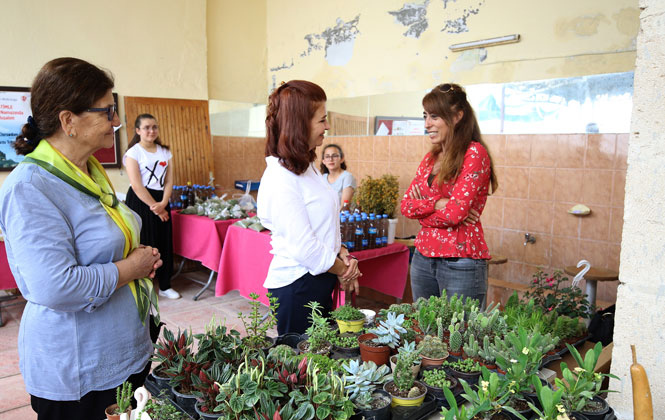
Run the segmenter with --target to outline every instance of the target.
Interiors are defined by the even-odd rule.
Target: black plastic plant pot
[[[604,420],[610,411],[610,407],[606,400],[605,400],[597,396],[593,398],[592,402],[596,403],[600,408],[596,411],[592,412],[588,411],[580,411],[579,414],[583,415],[589,420]],[[578,414],[576,411],[574,414]]]
[[[385,402],[385,406],[370,410],[358,410],[356,414],[351,417],[351,420],[390,420],[391,416],[391,405],[390,407],[391,399],[390,394],[383,390],[376,390],[372,393],[373,397],[379,395]]]
[[[221,413],[217,414],[211,413],[205,413],[201,411],[199,407],[201,403],[197,402],[195,405],[195,410],[198,415],[200,419],[207,420],[215,420],[220,418],[222,414]]]
[[[158,389],[158,393],[162,390],[166,390],[167,397],[171,397],[171,392],[170,377],[163,377],[156,375],[153,370],[146,379],[146,381],[150,380],[154,383],[156,388]]]
[[[421,382],[426,386],[428,394],[430,394],[437,399],[445,399],[443,388],[429,385],[421,379]],[[459,383],[456,378],[449,376],[448,375],[448,379],[451,383],[450,390],[456,398],[462,391],[462,387],[457,385]]]
[[[301,334],[295,333],[286,333],[286,334],[278,336],[276,340],[276,345],[280,345],[284,344],[289,346],[297,350],[297,343],[303,340]]]
[[[352,358],[360,356],[360,350],[359,346],[349,348],[336,346],[337,345],[333,345],[333,351],[338,354],[343,358]]]
[[[455,378],[459,379],[463,379],[470,385],[474,385],[478,383],[478,380],[481,374],[481,372],[480,371],[476,372],[462,372],[451,368],[450,371]]]
[[[172,386],[172,392],[174,396],[176,404],[184,411],[189,415],[196,416],[196,408],[195,410],[196,397],[190,394],[183,394],[179,392]]]
[[[533,411],[528,405],[529,399],[525,398],[521,400],[524,401],[524,407],[526,407],[521,410],[516,409],[518,408],[512,407],[522,416],[528,419],[532,417]],[[504,411],[503,414],[507,415],[511,420],[517,420],[521,419],[508,411]]]

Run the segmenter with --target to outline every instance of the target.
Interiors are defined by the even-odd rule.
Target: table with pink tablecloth
[[[248,297],[251,292],[259,294],[263,303],[268,304],[264,294],[268,291],[263,286],[272,258],[269,231],[258,232],[236,226],[232,226],[228,229],[218,268],[218,273],[215,292],[215,296],[221,296],[232,290],[238,290],[242,296]],[[359,267],[363,275],[360,279],[360,285],[397,298],[402,298],[406,282],[409,262],[409,250],[404,244],[395,243],[383,248],[352,252],[359,259]]]
[[[211,270],[208,282],[203,284],[204,288],[193,297],[196,301],[201,294],[211,283],[219,264],[222,248],[229,226],[239,219],[233,219],[216,221],[204,216],[180,214],[172,210],[171,214],[173,229],[173,249],[175,254],[191,260],[198,261],[204,266]],[[176,273],[178,275],[184,263],[184,259]]]

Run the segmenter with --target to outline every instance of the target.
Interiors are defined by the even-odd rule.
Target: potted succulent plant
[[[449,375],[443,368],[434,366],[429,366],[420,370],[421,380],[427,388],[428,392],[433,395],[438,399],[444,399],[444,394],[443,389],[446,388],[453,390],[454,394],[460,393],[456,389],[458,383],[457,379]]]
[[[337,321],[340,333],[351,332],[358,332],[362,330],[365,319],[365,315],[359,310],[346,303],[331,312],[331,317]]]
[[[116,403],[109,406],[105,409],[107,420],[120,420],[121,414],[127,414],[128,419],[132,409],[131,403],[132,395],[132,384],[129,382],[124,382],[122,385],[116,388]]]
[[[321,354],[325,355],[329,354],[332,349],[332,345],[330,342],[330,338],[333,334],[332,330],[330,329],[326,318],[322,316],[321,309],[322,305],[315,301],[313,301],[304,306],[311,310],[309,318],[310,318],[311,324],[306,331],[307,339],[298,343],[298,349],[304,353],[308,352],[316,354]]]
[[[428,366],[441,366],[448,356],[448,352],[445,344],[439,337],[427,335],[423,339],[418,345],[418,350],[419,348],[423,367]]]
[[[330,337],[330,341],[333,346],[333,350],[344,357],[357,357],[360,353],[358,339],[359,333],[351,333],[347,332],[342,334],[335,334]]]
[[[465,360],[449,361],[444,361],[441,366],[449,370],[454,377],[465,380],[472,385],[476,384],[481,373],[481,368],[480,364],[472,359],[463,359]]]
[[[415,381],[415,376],[412,368],[415,360],[419,357],[418,350],[407,353],[403,353],[397,358],[397,362],[393,374],[393,380],[389,381],[384,384],[384,390],[390,394],[392,398],[391,406],[417,406],[421,405],[427,392],[427,388],[421,382]]]
[[[378,327],[370,330],[368,334],[365,334],[358,337],[362,361],[373,361],[378,365],[389,364],[390,349],[394,349],[399,345],[400,339],[400,334],[407,332],[402,326],[404,319],[404,314],[396,315],[392,312],[389,312],[385,320],[381,320]]]
[[[413,361],[412,369],[415,377],[417,376],[421,366],[421,359],[417,357],[413,358],[410,356],[414,353],[417,354],[421,354],[421,349],[416,347],[415,341],[411,342],[406,341],[402,346],[398,348],[398,354],[390,356],[390,361],[391,369],[393,372],[395,371],[397,362],[399,358],[410,357]]]
[[[374,418],[377,420],[390,419],[390,408],[391,398],[386,392],[376,387],[382,387],[385,382],[391,378],[389,370],[386,365],[378,366],[373,362],[365,362],[361,364],[358,360],[351,360],[342,366],[347,373],[344,377],[349,398],[352,402],[361,416],[367,418]]]

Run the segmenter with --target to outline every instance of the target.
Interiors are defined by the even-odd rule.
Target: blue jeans
[[[480,300],[480,309],[485,308],[485,301],[487,290],[487,260],[466,258],[434,258],[426,257],[416,250],[411,263],[410,273],[412,292],[414,301],[421,297],[426,299],[433,295],[440,296],[445,289],[449,298],[455,293],[459,296],[469,297]]]

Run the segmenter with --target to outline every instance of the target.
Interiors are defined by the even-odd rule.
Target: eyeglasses
[[[101,108],[89,108],[84,111],[86,112],[106,112],[107,114],[108,121],[112,121],[114,117],[114,116],[118,111],[116,104],[111,105],[107,106],[109,107]]]
[[[442,93],[447,93],[451,92],[455,90],[454,86],[451,84],[446,83],[446,84],[439,85],[438,88]]]
[[[156,131],[160,128],[159,127],[158,125],[153,125],[151,126],[145,126],[140,128],[141,130],[148,131],[153,130],[151,131]]]
[[[340,155],[338,154],[334,154],[330,155],[325,155],[323,156],[323,160],[335,160],[340,158]]]

